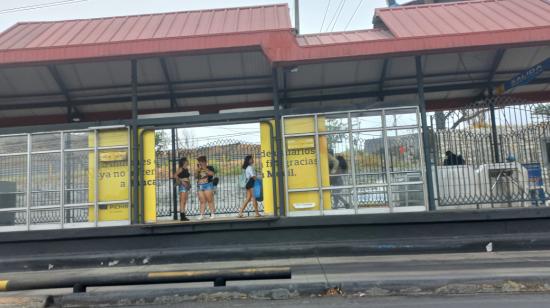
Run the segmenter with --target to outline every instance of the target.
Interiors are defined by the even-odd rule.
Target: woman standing
[[[244,160],[242,167],[244,170],[246,181],[245,190],[246,188],[246,196],[243,204],[239,212],[238,217],[241,218],[243,217],[243,213],[247,206],[250,201],[252,201],[254,209],[256,213],[256,217],[261,217],[260,213],[259,213],[257,200],[255,199],[254,192],[254,185],[256,178],[256,173],[253,165],[254,161],[252,155],[247,155]]]
[[[188,221],[185,214],[186,212],[186,204],[188,199],[188,195],[191,189],[190,178],[190,174],[188,168],[188,161],[186,157],[184,157],[179,159],[178,164],[178,168],[174,176],[176,180],[179,195],[180,199],[180,221]]]
[[[200,215],[198,219],[200,220],[204,219],[204,215],[207,204],[211,214],[210,218],[212,219],[215,218],[214,193],[214,186],[212,182],[215,173],[213,167],[207,165],[207,160],[205,156],[201,156],[197,158],[198,163],[196,172],[195,177],[197,179],[198,191],[198,195],[200,206]]]

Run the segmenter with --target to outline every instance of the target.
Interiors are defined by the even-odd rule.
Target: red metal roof
[[[287,5],[280,5],[162,14],[68,21],[18,24],[0,35],[0,65],[14,65],[28,63],[59,62],[92,59],[126,58],[164,54],[193,53],[216,50],[260,48],[270,61],[291,63],[360,57],[384,57],[431,52],[448,52],[478,48],[546,44],[550,43],[550,2],[546,0],[475,0],[455,3],[424,5],[376,10],[377,18],[385,26],[374,30],[300,36],[296,36],[291,30],[289,11]]]
[[[479,0],[472,1],[397,7],[380,9],[376,10],[376,17],[380,18],[390,31],[398,38],[461,34],[492,31],[497,31],[546,27],[550,26],[550,4],[545,0]]]
[[[140,40],[198,36],[262,31],[279,30],[290,30],[291,24],[287,4],[250,7],[192,11],[161,14],[126,16],[121,17],[45,22],[39,22],[19,23],[0,34],[0,50],[6,50],[95,44],[134,41]]]
[[[372,29],[374,30],[351,31],[345,32],[325,33],[302,35],[297,37],[298,45],[303,46],[325,45],[336,44],[358,42],[370,41],[388,39],[395,38],[389,31],[381,29]]]

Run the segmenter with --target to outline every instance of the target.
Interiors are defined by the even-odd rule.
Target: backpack
[[[246,171],[243,171],[240,176],[239,181],[239,187],[243,189],[246,188],[247,181],[246,176]]]

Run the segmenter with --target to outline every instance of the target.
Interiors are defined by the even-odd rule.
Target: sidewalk
[[[0,304],[10,298],[42,299],[73,306],[99,304],[111,305],[141,303],[162,303],[173,304],[184,301],[241,299],[248,298],[282,299],[324,294],[331,295],[345,294],[360,296],[415,295],[440,294],[543,292],[550,291],[550,251],[526,251],[519,252],[406,255],[394,256],[331,257],[285,259],[250,261],[239,261],[196,263],[84,269],[5,273],[0,275],[0,280],[21,278],[48,279],[55,276],[98,275],[139,271],[143,272],[277,266],[289,266],[292,270],[292,280],[274,280],[229,282],[227,287],[215,288],[209,283],[169,284],[138,286],[90,287],[87,294],[72,294],[70,289],[41,290],[0,293]]]

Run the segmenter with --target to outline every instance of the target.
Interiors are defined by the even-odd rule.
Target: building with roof
[[[462,108],[485,98],[498,86],[546,61],[550,56],[550,3],[546,0],[474,0],[470,1],[434,1],[430,4],[409,3],[401,6],[377,9],[373,18],[374,29],[299,35],[293,30],[287,4],[89,19],[18,23],[0,34],[0,144],[23,145],[0,149],[0,160],[19,159],[17,166],[27,165],[26,173],[15,179],[6,178],[5,205],[0,211],[17,215],[23,223],[0,225],[8,231],[48,228],[68,228],[113,225],[113,221],[101,221],[102,210],[123,204],[128,213],[118,213],[122,224],[142,224],[147,222],[142,181],[145,167],[142,163],[146,150],[141,131],[211,125],[215,123],[272,122],[270,144],[273,159],[272,175],[273,215],[279,217],[313,215],[386,213],[435,211],[437,207],[433,181],[428,112]],[[331,133],[345,135],[349,145],[346,154],[353,162],[355,136],[365,135],[378,145],[416,136],[409,148],[416,152],[396,157],[386,145],[384,168],[372,172],[352,163],[346,188],[336,187],[328,181],[324,165],[327,137]],[[508,89],[506,96],[541,102],[550,96],[550,71],[543,69],[527,83]],[[102,200],[101,165],[124,162],[127,169],[113,171],[124,175],[124,195]],[[314,150],[294,161],[311,160],[318,165],[309,169],[317,180],[303,185],[289,178],[288,161],[291,147]],[[331,191],[347,190],[352,200],[369,200],[368,195],[386,194],[384,205],[374,209],[332,208]],[[57,184],[46,187],[30,178],[38,157],[59,160]],[[60,213],[56,226],[33,226],[32,217],[39,211]],[[86,173],[79,174],[79,181],[68,181],[77,173],[65,163],[70,156],[77,161],[88,160]],[[83,225],[63,220],[70,208],[90,211]],[[410,206],[402,206],[404,186],[413,188],[425,198]],[[32,207],[33,196],[47,194],[55,195],[58,201]],[[338,129],[330,132],[323,121],[334,118],[344,119]],[[402,181],[411,174],[415,175],[415,182]]]

